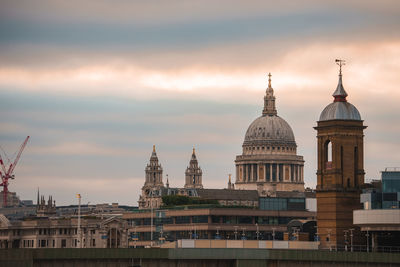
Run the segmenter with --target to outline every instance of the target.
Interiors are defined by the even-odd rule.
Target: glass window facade
[[[202,216],[193,216],[192,218],[192,222],[195,223],[208,223],[208,216],[206,215]]]
[[[155,220],[155,224],[162,224],[160,225],[167,224],[173,224],[173,220],[172,217],[167,217],[163,218],[156,218]]]
[[[230,224],[236,224],[238,223],[237,218],[236,216],[223,216],[223,223]]]
[[[221,216],[217,216],[213,215],[211,217],[211,222],[214,223],[220,223],[221,221]]]
[[[253,224],[252,217],[248,216],[239,216],[238,219],[239,224],[252,224],[252,222]]]
[[[305,210],[305,199],[303,198],[260,198],[259,203],[260,201],[259,206],[261,210],[301,210]]]
[[[178,224],[189,224],[190,222],[190,216],[179,216],[175,218],[175,223]]]
[[[382,174],[382,191],[385,193],[395,193],[400,192],[400,171],[383,171]]]

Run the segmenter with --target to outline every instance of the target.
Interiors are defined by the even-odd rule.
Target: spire
[[[275,105],[275,100],[274,91],[271,85],[271,73],[269,73],[268,76],[268,87],[266,91],[266,94],[264,98],[264,108],[262,114],[264,116],[269,115],[267,116],[272,116],[277,115],[277,111]]]
[[[192,158],[192,160],[196,160],[195,147],[193,147]]]
[[[202,181],[202,172],[200,167],[199,167],[195,152],[195,148],[193,146],[193,150],[189,164],[190,165],[186,168],[185,175],[185,183],[184,188],[203,188]]]
[[[167,178],[166,185],[167,188],[169,188],[169,183],[168,174],[166,174]]]
[[[271,76],[272,76],[270,72],[268,75],[269,79],[268,80],[268,88],[271,88],[272,90],[271,83]]]
[[[38,207],[40,203],[39,202],[39,189],[38,187],[37,194],[37,205]]]
[[[335,91],[332,96],[334,97],[334,102],[347,102],[346,98],[347,96],[347,94],[343,86],[342,81],[342,66],[345,65],[345,60],[336,59],[335,61],[336,63],[339,67],[339,79],[337,87]]]
[[[234,188],[231,181],[231,174],[229,174],[228,188],[229,189],[234,189]]]
[[[156,159],[157,157],[155,146],[154,144],[153,146],[153,151],[152,152],[151,159]]]

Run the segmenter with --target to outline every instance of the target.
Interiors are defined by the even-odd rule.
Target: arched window
[[[325,165],[326,169],[331,169],[332,167],[332,144],[330,140],[327,140],[325,143],[325,149],[324,147],[325,155]]]

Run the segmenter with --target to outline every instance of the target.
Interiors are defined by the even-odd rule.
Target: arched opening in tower
[[[325,154],[325,168],[328,169],[332,169],[332,144],[330,140],[327,140],[325,144],[325,150],[324,148]]]

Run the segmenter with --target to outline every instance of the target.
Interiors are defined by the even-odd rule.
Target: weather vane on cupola
[[[340,67],[339,71],[339,75],[343,74],[342,73],[342,66],[346,65],[345,64],[345,60],[340,59],[336,59],[335,61],[338,66]]]

